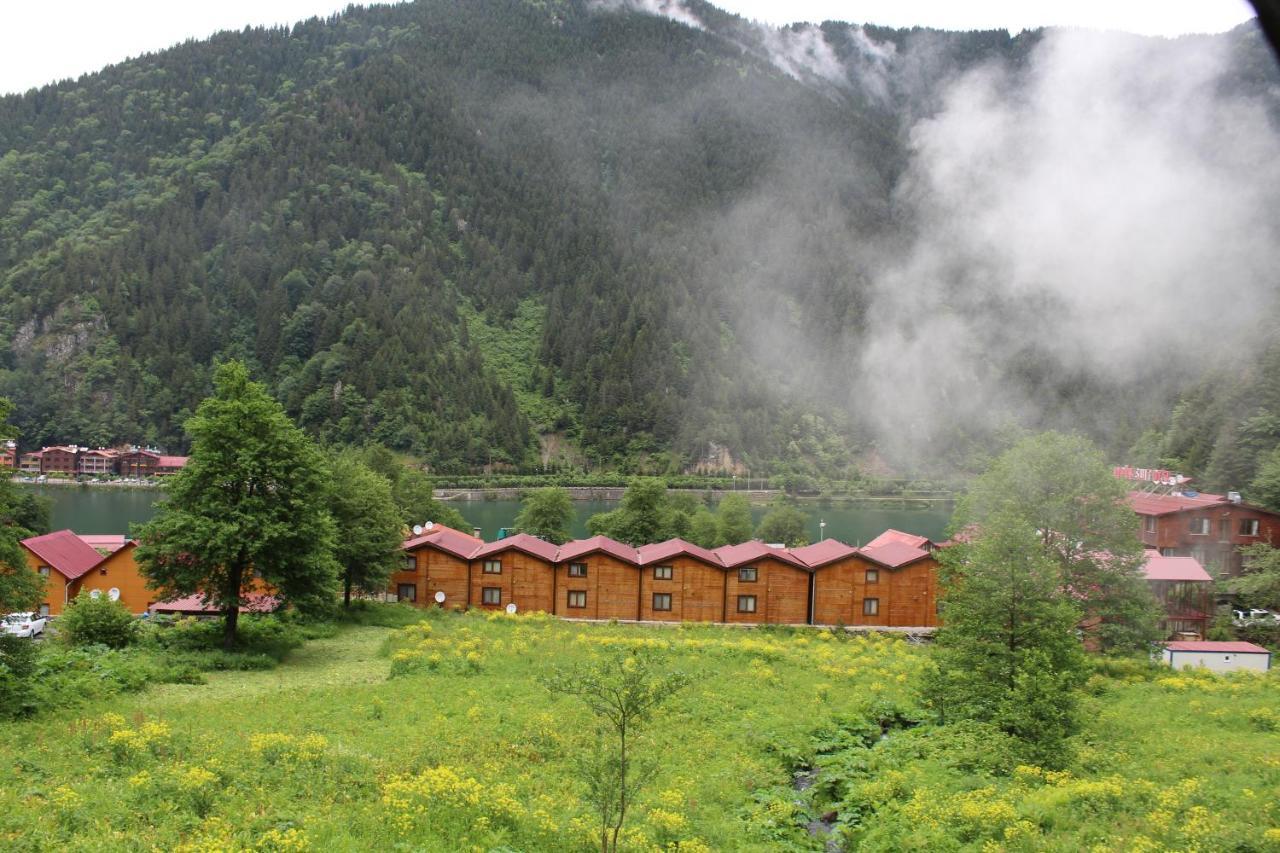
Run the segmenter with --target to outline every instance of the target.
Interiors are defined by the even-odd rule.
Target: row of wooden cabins
[[[137,448],[90,448],[73,445],[48,446],[19,455],[13,442],[7,442],[7,446],[0,450],[0,468],[15,468],[24,475],[35,476],[58,474],[69,476],[92,476],[115,475],[138,478],[160,476],[176,473],[186,465],[188,457],[163,454],[156,450]]]
[[[690,621],[741,624],[836,624],[893,627],[935,627],[938,623],[936,546],[926,538],[890,530],[859,549],[830,539],[803,548],[779,548],[756,541],[709,550],[678,539],[636,548],[602,536],[555,545],[524,533],[491,542],[436,524],[404,544],[405,567],[393,576],[389,594],[422,607],[506,609],[513,604],[518,611],[541,611],[568,618],[673,622]]]

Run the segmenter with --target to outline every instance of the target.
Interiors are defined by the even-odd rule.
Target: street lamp
[[[820,526],[820,532],[819,541],[823,541],[825,538],[825,529],[826,523],[824,519],[820,519],[819,528]]]

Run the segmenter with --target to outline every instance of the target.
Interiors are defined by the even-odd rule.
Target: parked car
[[[1233,621],[1238,625],[1257,623],[1267,624],[1280,622],[1280,616],[1269,610],[1257,608],[1246,609],[1241,608],[1232,610]]]
[[[5,633],[20,637],[33,637],[44,634],[47,623],[47,617],[37,613],[26,612],[28,613],[14,613],[3,617],[3,628]]]

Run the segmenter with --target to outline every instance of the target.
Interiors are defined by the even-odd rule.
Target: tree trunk
[[[349,609],[351,601],[352,585],[351,575],[348,572],[344,577],[344,608]]]
[[[224,650],[233,651],[236,645],[240,600],[241,584],[245,567],[241,564],[229,567],[226,587],[224,591],[224,631],[223,644]]]

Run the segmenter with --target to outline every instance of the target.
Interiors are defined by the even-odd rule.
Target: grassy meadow
[[[591,715],[574,699],[550,694],[539,681],[555,668],[621,648],[646,647],[692,679],[645,730],[642,749],[662,767],[629,816],[623,847],[635,851],[820,850],[831,840],[850,850],[1280,850],[1280,677],[1216,677],[1126,665],[1102,668],[1089,684],[1089,721],[1069,769],[1051,772],[1019,764],[997,733],[973,726],[930,727],[912,695],[929,650],[896,638],[799,629],[667,628],[561,622],[541,615],[436,615],[388,606],[397,627],[350,624],[305,643],[275,668],[213,672],[196,684],[154,684],[137,693],[116,692],[0,727],[5,784],[0,787],[0,848],[56,847],[67,850],[590,850],[598,835],[574,774],[574,756],[595,737]]]

